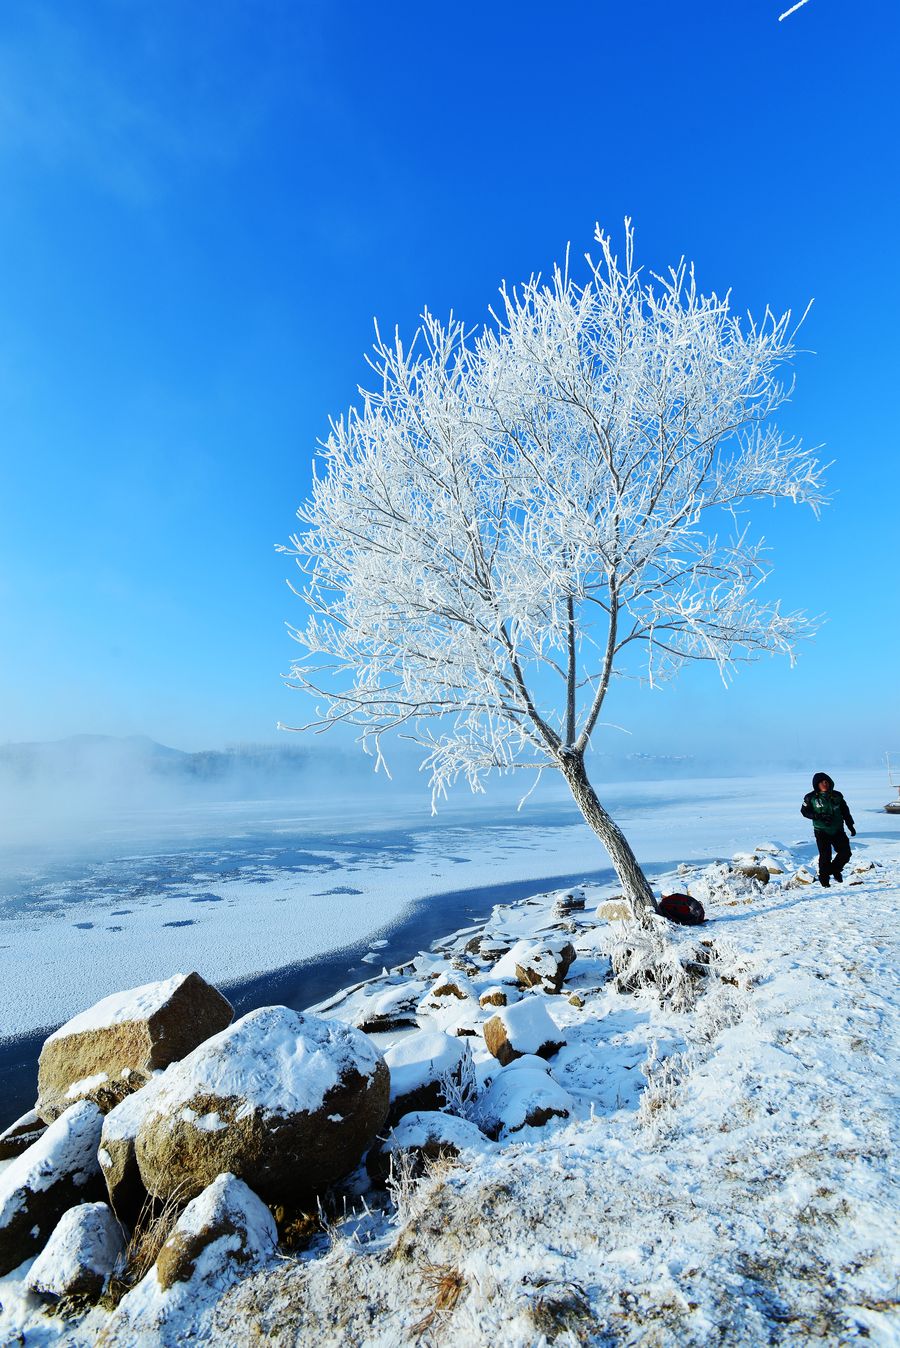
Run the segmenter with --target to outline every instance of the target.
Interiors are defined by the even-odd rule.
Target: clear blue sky
[[[623,693],[608,715],[632,728],[635,751],[747,750],[867,758],[900,742],[897,711],[899,478],[897,460],[900,8],[891,0],[812,0],[782,24],[779,1],[511,4],[195,3],[162,0],[8,1],[0,11],[0,742],[83,733],[143,733],[188,749],[276,737],[275,722],[299,717],[298,698],[279,681],[294,651],[282,624],[301,618],[272,545],[288,538],[327,416],[352,402],[375,317],[411,331],[423,305],[481,320],[500,280],[546,268],[569,241],[587,248],[595,219],[615,231],[627,213],[636,220],[638,257],[655,269],[688,254],[705,288],[732,288],[739,308],[813,308],[789,423],[811,443],[826,442],[834,501],[822,520],[783,508],[763,519],[777,568],[770,586],[790,605],[828,613],[829,622],[793,672],[783,660],[748,668],[727,695],[705,667],[662,694]]]

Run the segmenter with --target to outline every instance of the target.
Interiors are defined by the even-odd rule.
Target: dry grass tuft
[[[111,1278],[100,1304],[111,1311],[122,1299],[153,1267],[166,1240],[170,1234],[187,1201],[183,1189],[178,1189],[164,1202],[149,1195],[141,1209],[126,1248],[122,1270]]]
[[[426,1299],[433,1302],[426,1314],[410,1328],[410,1337],[417,1339],[433,1328],[441,1318],[452,1313],[465,1287],[465,1279],[462,1273],[450,1265],[426,1263],[419,1270],[426,1293]]]
[[[126,1269],[129,1279],[133,1283],[140,1281],[155,1263],[164,1243],[170,1234],[185,1204],[185,1198],[180,1188],[163,1201],[149,1197],[145,1202],[139,1215],[126,1250]]]
[[[328,1226],[327,1220],[321,1207],[316,1211],[279,1205],[271,1210],[277,1226],[279,1243],[282,1249],[290,1253],[306,1248],[312,1238],[327,1230]]]
[[[585,1344],[593,1340],[597,1325],[592,1313],[587,1293],[575,1283],[542,1282],[528,1312],[537,1332],[552,1344],[562,1333],[571,1336],[576,1342]]]

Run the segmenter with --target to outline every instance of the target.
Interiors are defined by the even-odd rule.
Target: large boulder
[[[30,1269],[25,1282],[30,1291],[48,1299],[76,1296],[95,1302],[101,1296],[124,1254],[125,1244],[121,1227],[106,1203],[81,1203],[66,1211],[60,1219],[47,1244]]]
[[[389,1102],[389,1073],[383,1058],[369,1039],[354,1027],[280,1007],[266,1007],[253,1011],[170,1067],[154,1087],[151,1104],[138,1129],[135,1145],[138,1170],[148,1192],[158,1198],[184,1200],[195,1196],[226,1169],[246,1181],[264,1200],[286,1204],[308,1199],[354,1167],[385,1120]]]
[[[73,1106],[53,1123],[30,1148],[10,1163],[0,1174],[0,1278],[40,1251],[63,1213],[74,1204],[103,1198],[103,1185],[97,1155],[102,1119],[98,1106],[85,1101]]]
[[[105,1113],[148,1080],[150,1074],[185,1056],[200,1043],[228,1026],[234,1013],[230,1003],[196,972],[111,995],[66,1023],[47,1038],[40,1053],[37,1112],[44,1121],[51,1122],[78,1099],[92,1099]]]
[[[138,1285],[124,1297],[97,1340],[98,1345],[113,1345],[117,1348],[147,1348],[151,1345],[179,1348],[186,1342],[208,1341],[208,1318],[216,1302],[229,1287],[273,1257],[277,1243],[277,1227],[268,1209],[244,1182],[229,1173],[222,1173],[186,1207],[160,1251],[157,1261]]]
[[[439,1030],[426,1029],[408,1036],[386,1051],[385,1060],[390,1071],[390,1110],[387,1121],[392,1124],[408,1113],[416,1111],[435,1111],[447,1104],[447,1091],[464,1096],[471,1087],[474,1071],[469,1047],[462,1039]]]
[[[159,1072],[143,1088],[130,1095],[107,1114],[103,1120],[98,1158],[106,1185],[110,1204],[117,1218],[128,1227],[133,1227],[148,1196],[138,1169],[136,1154],[136,1140],[139,1129],[164,1076]]]
[[[565,1036],[550,1015],[542,998],[535,995],[500,1009],[484,1026],[484,1040],[489,1051],[503,1066],[526,1054],[547,1058],[556,1053],[565,1044]]]
[[[491,977],[499,981],[516,982],[524,988],[539,987],[550,993],[558,993],[569,969],[576,957],[575,948],[565,936],[557,937],[546,936],[538,940],[520,940],[492,968]]]
[[[42,1134],[47,1126],[38,1116],[36,1110],[31,1110],[16,1120],[0,1134],[0,1161],[13,1159],[29,1148]]]

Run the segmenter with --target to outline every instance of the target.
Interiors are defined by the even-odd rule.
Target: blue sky
[[[896,713],[898,480],[895,387],[898,371],[898,6],[812,0],[782,24],[777,1],[517,4],[183,3],[99,0],[89,5],[9,2],[0,10],[0,740],[46,739],[78,732],[143,733],[187,749],[275,738],[275,723],[303,715],[280,679],[294,652],[283,625],[301,617],[273,545],[288,538],[327,416],[352,402],[374,318],[411,332],[423,305],[481,320],[499,282],[546,268],[571,239],[577,251],[589,247],[595,219],[614,232],[632,215],[640,260],[654,268],[693,257],[704,289],[732,287],[738,308],[802,308],[814,296],[794,403],[784,421],[811,443],[825,442],[834,500],[820,522],[794,509],[763,514],[762,529],[773,546],[773,593],[830,619],[792,672],[784,660],[747,668],[727,694],[704,666],[660,694],[623,688],[608,715],[634,732],[616,751],[679,753],[868,762],[900,742]]]

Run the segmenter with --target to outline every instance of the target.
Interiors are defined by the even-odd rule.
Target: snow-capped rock
[[[30,1148],[10,1163],[0,1175],[0,1277],[40,1251],[62,1215],[68,1208],[82,1201],[103,1198],[103,1186],[97,1155],[102,1119],[100,1111],[93,1102],[83,1101],[73,1106],[57,1119]]]
[[[366,1000],[355,1017],[355,1026],[366,1033],[381,1033],[403,1028],[416,1027],[416,1009],[425,985],[419,981],[405,980],[395,986],[391,986]]]
[[[124,1253],[125,1243],[122,1228],[106,1203],[82,1203],[66,1211],[59,1220],[47,1244],[30,1269],[26,1281],[28,1288],[40,1296],[53,1299],[77,1295],[93,1301],[100,1297]]]
[[[389,1073],[381,1054],[363,1033],[340,1022],[297,1013],[284,1007],[265,1007],[250,1013],[170,1067],[154,1090],[151,1104],[138,1129],[135,1146],[139,1174],[148,1191],[158,1197],[197,1194],[225,1169],[244,1179],[264,1198],[283,1203],[311,1197],[354,1166],[386,1118],[389,1099]]]
[[[229,1287],[274,1256],[277,1243],[277,1228],[269,1210],[245,1183],[230,1173],[222,1173],[187,1206],[162,1248],[156,1262],[139,1284],[125,1296],[106,1326],[101,1342],[121,1348],[148,1348],[152,1345],[179,1348],[184,1342],[208,1338],[205,1320],[218,1297]]]
[[[426,1029],[410,1035],[386,1051],[385,1060],[390,1071],[390,1106],[389,1121],[395,1122],[409,1112],[437,1110],[446,1103],[447,1085],[463,1091],[472,1071],[471,1053],[465,1040],[436,1029]]]
[[[481,938],[479,948],[481,958],[493,964],[509,951],[514,941],[496,933],[484,933]]]
[[[460,1015],[463,1005],[468,1002],[477,1008],[478,998],[472,983],[467,974],[457,971],[440,974],[418,1005],[417,1012],[419,1016],[439,1021],[455,1019]]]
[[[543,998],[536,994],[501,1009],[484,1025],[484,1041],[490,1053],[503,1065],[524,1054],[534,1054],[541,1057],[550,1057],[565,1044],[565,1036],[549,1013]]]
[[[512,986],[490,985],[480,993],[479,1002],[483,1008],[505,1006],[519,999],[519,994]]]
[[[385,1140],[370,1151],[367,1161],[368,1173],[379,1183],[384,1183],[391,1172],[392,1162],[402,1153],[410,1157],[412,1174],[415,1178],[425,1172],[427,1162],[432,1162],[444,1157],[483,1158],[495,1150],[494,1145],[474,1122],[448,1113],[432,1111],[422,1111],[408,1114],[399,1121]]]
[[[490,1136],[502,1139],[526,1127],[542,1127],[552,1118],[568,1119],[574,1108],[574,1101],[568,1092],[556,1082],[544,1065],[532,1062],[512,1062],[499,1073],[479,1102],[480,1114],[485,1130]]]
[[[18,1156],[34,1143],[44,1132],[47,1125],[40,1119],[35,1110],[29,1110],[0,1133],[0,1161],[10,1160]]]
[[[574,947],[566,936],[519,940],[494,966],[491,972],[492,979],[502,982],[515,982],[525,988],[540,986],[547,992],[558,993],[568,971],[576,956]]]
[[[586,898],[582,889],[561,893],[556,898],[553,911],[555,916],[564,917],[572,913],[584,911],[586,904]]]
[[[233,1013],[230,1003],[196,972],[113,994],[65,1023],[46,1040],[40,1053],[37,1113],[49,1123],[78,1099],[92,1099],[105,1113],[146,1082],[151,1073],[181,1058],[230,1023]]]

